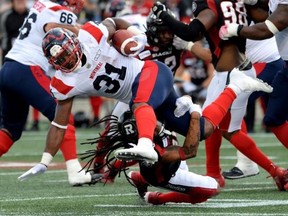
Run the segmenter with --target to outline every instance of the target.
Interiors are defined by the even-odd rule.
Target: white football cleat
[[[268,84],[257,78],[253,78],[246,75],[238,69],[236,68],[235,68],[228,74],[230,81],[230,82],[228,86],[229,87],[238,95],[242,92],[264,91],[265,92],[270,93],[273,91],[273,87],[272,87]]]
[[[153,146],[148,143],[140,143],[139,141],[138,145],[135,145],[134,147],[126,149],[122,149],[115,151],[115,156],[117,159],[124,160],[131,160],[146,161],[147,163],[151,163],[153,164],[158,161],[158,155]]]

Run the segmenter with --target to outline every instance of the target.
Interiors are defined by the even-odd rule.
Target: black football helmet
[[[79,41],[75,34],[70,31],[66,29],[60,28],[55,28],[48,31],[45,35],[42,42],[42,47],[44,54],[48,61],[56,70],[60,70],[68,73],[73,71],[77,68],[80,63],[81,65],[81,59],[83,54],[80,42]]]
[[[146,33],[148,42],[150,45],[162,47],[167,47],[172,46],[174,37],[174,33],[170,30],[168,26],[164,24],[162,20],[156,17],[156,15],[151,12],[150,13],[147,18],[146,24],[147,26]],[[168,10],[167,12],[174,17],[175,17],[174,13],[172,11]]]
[[[77,14],[79,14],[83,8],[84,6],[84,0],[52,0],[52,1],[64,6],[68,7],[71,11]]]
[[[136,121],[132,112],[131,111],[127,111],[121,115],[119,119],[118,127],[121,134],[125,140],[126,141],[132,143],[137,144],[138,140],[138,131]]]

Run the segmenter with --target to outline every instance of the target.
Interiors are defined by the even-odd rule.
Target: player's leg
[[[273,82],[274,90],[270,96],[269,101],[264,119],[264,122],[269,128],[276,136],[281,143],[287,148],[288,148],[288,132],[287,134],[288,126],[288,121],[287,123],[288,114],[287,109],[288,111],[288,104],[287,100],[288,96],[288,72],[287,65],[283,70],[278,73],[277,74]]]
[[[222,173],[225,178],[230,179],[235,179],[252,176],[255,175],[259,173],[259,169],[256,163],[252,161],[244,155],[239,151],[237,151],[237,162],[235,166],[230,170]],[[271,85],[276,75],[283,67],[283,62],[282,58],[277,60],[269,63],[257,63],[253,65],[256,69],[257,77],[258,78]],[[264,100],[263,101],[264,105],[266,109],[269,99],[269,94],[268,94],[264,92],[255,92],[250,95],[249,100],[254,102],[257,98],[262,97],[260,98]],[[244,133],[247,133],[247,130],[245,129],[245,125],[242,124],[242,128],[241,128]]]

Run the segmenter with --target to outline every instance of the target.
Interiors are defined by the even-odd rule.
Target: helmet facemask
[[[81,63],[81,59],[83,54],[80,43],[76,36],[71,32],[69,30],[65,30],[60,28],[56,28],[47,32],[43,40],[42,47],[45,55],[49,62],[56,70],[60,70],[67,73],[74,71]]]

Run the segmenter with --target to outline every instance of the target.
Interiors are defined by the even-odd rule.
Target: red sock
[[[285,123],[279,126],[275,127],[269,127],[269,128],[275,135],[280,142],[287,148],[288,148],[288,122],[286,121]]]
[[[103,152],[103,153],[95,158],[94,163],[99,164],[97,165],[101,165],[104,164],[104,160],[108,152]],[[107,146],[108,144],[104,142],[99,142],[97,145],[96,150],[100,150]],[[110,127],[106,127],[105,130],[100,133],[100,136],[107,136],[107,135],[109,131]]]
[[[66,161],[73,159],[76,159],[77,157],[76,141],[75,128],[73,125],[68,124],[68,129],[67,127],[66,132],[60,148],[60,149],[65,160]]]
[[[246,134],[241,131],[238,132],[232,135],[232,137],[230,141],[237,149],[250,159],[255,162],[269,173],[271,166],[272,163],[268,158],[256,145],[256,144],[252,138],[251,138]]]
[[[211,122],[215,127],[218,126],[227,113],[227,112],[231,106],[232,103],[236,97],[236,95],[232,89],[230,88],[225,88],[225,89],[219,96],[216,100],[206,107],[203,111],[203,116]]]
[[[184,202],[185,203],[192,203],[190,204],[200,203],[205,201],[209,198],[205,197],[198,197],[191,195],[189,195],[177,192],[170,192],[166,193],[160,193],[158,197],[158,202],[159,204],[163,204],[169,202],[180,203]]]
[[[134,110],[134,114],[136,121],[137,126],[139,135],[138,136],[139,138],[144,137],[148,138],[152,140],[153,140],[154,132],[156,125],[156,117],[154,111],[152,107],[148,105],[144,105],[139,107]]]
[[[33,108],[33,121],[39,121],[39,115],[40,113],[37,109]]]
[[[10,149],[14,142],[13,141],[9,135],[5,132],[2,130],[0,130],[0,157],[7,152],[8,152],[9,148]]]
[[[100,108],[103,103],[103,99],[101,97],[95,96],[90,96],[89,98],[93,113],[94,117],[98,117],[97,118],[99,117]]]
[[[222,135],[221,130],[215,129],[212,135],[208,137],[205,141],[206,161],[206,175],[213,177],[217,177],[221,175],[220,160],[220,148],[222,140]]]

